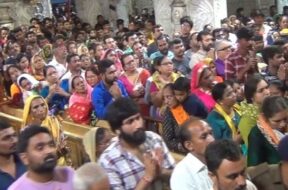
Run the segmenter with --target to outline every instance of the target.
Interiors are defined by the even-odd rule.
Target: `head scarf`
[[[97,147],[96,140],[96,136],[97,130],[100,128],[98,127],[94,127],[92,128],[85,134],[83,138],[83,142],[84,148],[86,152],[89,156],[91,162],[95,162],[97,161],[96,154],[96,145]]]
[[[30,112],[31,110],[31,105],[33,100],[39,98],[43,100],[45,104],[47,113],[46,118],[42,121],[41,126],[48,128],[56,142],[60,142],[61,135],[60,137],[61,130],[59,121],[55,118],[48,115],[48,105],[43,97],[38,95],[31,95],[33,96],[29,96],[25,102],[25,104],[23,114],[23,124],[21,128],[23,128],[30,124],[33,120],[33,119]]]
[[[21,74],[17,79],[17,85],[20,87],[21,91],[27,91],[21,87],[20,82],[22,78],[24,78],[28,80],[32,85],[32,89],[38,86],[39,85],[39,81],[34,78],[34,77],[29,74],[23,73],[25,74]]]
[[[119,72],[123,72],[123,68],[120,60],[115,50],[111,49],[107,49],[107,51],[106,49],[104,53],[101,57],[100,60],[107,59],[108,54],[112,52],[113,51],[115,52],[116,56],[117,57],[115,62],[114,63],[116,67]]]
[[[197,64],[193,67],[192,73],[191,86],[191,90],[192,92],[199,88],[199,86],[200,78],[201,74],[205,68],[208,68],[208,66],[204,64],[201,62]]]

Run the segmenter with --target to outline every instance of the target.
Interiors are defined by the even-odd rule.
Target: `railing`
[[[82,139],[84,135],[91,127],[87,125],[80,125],[68,120],[64,120],[60,123],[62,123],[63,130],[65,134],[66,134],[68,138],[67,140],[72,152],[73,152],[72,157],[72,162],[74,167],[76,168],[80,166],[84,163],[85,157],[84,149],[82,143]],[[15,129],[19,134],[19,132],[21,127],[23,110],[19,109],[12,108],[5,104],[4,104],[0,106],[0,119],[6,119]],[[148,117],[144,118],[146,122],[146,127],[151,127],[151,125],[155,128],[155,132],[159,133],[161,136],[162,126],[161,121],[158,121]],[[108,122],[104,120],[99,120],[96,124],[97,127],[102,127],[110,129]],[[176,153],[172,153],[173,156],[177,162],[181,160],[184,156]]]

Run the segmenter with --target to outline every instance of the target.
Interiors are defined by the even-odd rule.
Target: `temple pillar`
[[[283,12],[283,7],[288,5],[288,0],[277,0],[277,7],[278,13],[282,14]]]

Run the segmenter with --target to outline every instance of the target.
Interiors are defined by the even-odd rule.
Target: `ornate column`
[[[180,19],[184,16],[186,16],[186,4],[181,0],[173,0],[172,4],[171,5],[171,19],[174,25],[174,32],[179,31],[181,27],[180,26]]]
[[[220,20],[226,17],[227,17],[227,4],[226,0],[200,0],[202,1],[196,0],[187,0],[187,11],[188,15],[190,15],[194,23],[194,28],[197,32],[198,31],[202,30],[204,25],[208,24],[212,24],[215,27],[220,27]]]
[[[277,0],[277,7],[278,13],[282,14],[283,12],[283,7],[288,5],[288,0]]]

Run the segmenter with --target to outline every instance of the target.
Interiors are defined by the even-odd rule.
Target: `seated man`
[[[74,189],[72,190],[110,190],[109,181],[108,177],[104,170],[96,163],[95,162],[91,162],[83,165],[79,168],[76,171],[73,180],[73,185]]]
[[[47,86],[43,87],[40,93],[40,94],[47,102],[49,106],[49,110],[53,109],[56,113],[60,110],[64,110],[66,106],[68,103],[70,95],[68,92],[69,92],[69,84],[68,80],[64,80],[60,82],[59,79],[58,72],[54,66],[50,65],[49,65],[44,68],[44,76],[48,84]]]
[[[242,154],[239,145],[235,142],[231,140],[223,139],[225,140],[218,140],[213,142],[207,146],[205,153],[205,157],[207,166],[209,171],[209,175],[213,182],[213,188],[210,189],[213,190],[257,190],[253,183],[247,180],[246,175],[246,167],[245,158]]]
[[[212,182],[208,175],[208,172],[204,155],[206,148],[210,143],[214,141],[214,137],[212,135],[212,130],[207,123],[199,119],[191,118],[183,124],[180,128],[179,136],[182,146],[189,152],[184,159],[177,164],[172,174],[170,181],[171,189],[174,190],[209,190],[212,186]]]
[[[5,190],[16,180],[24,173],[26,172],[26,168],[20,159],[16,154],[16,147],[17,139],[18,139],[15,131],[12,126],[11,126],[6,122],[2,120],[0,120],[0,180],[0,190]]]
[[[25,173],[8,188],[8,190],[14,190],[25,189],[29,190],[50,189],[73,189],[72,180],[73,180],[74,170],[68,167],[56,167],[57,163],[57,159],[56,146],[54,141],[49,131],[46,127],[36,125],[25,128],[20,134],[17,149],[21,159],[28,169],[29,170]]]
[[[125,97],[128,96],[127,92],[123,84],[120,80],[118,80],[116,67],[113,62],[113,61],[106,59],[105,59],[101,61],[100,60],[98,68],[102,80],[95,86],[92,92],[92,100],[93,106],[96,114],[96,118],[103,119],[106,111],[106,107],[110,104],[115,100],[121,97]]]
[[[107,110],[105,119],[109,122],[112,130],[118,135],[118,139],[113,142],[102,154],[99,160],[99,162],[106,171],[108,175],[111,189],[119,189],[132,190],[136,189],[140,190],[149,188],[162,189],[162,182],[158,179],[165,179],[169,177],[174,167],[174,160],[165,144],[160,136],[150,131],[145,131],[143,119],[140,114],[139,109],[133,100],[128,98],[119,98],[108,107]]]
[[[190,115],[202,118],[203,119],[207,118],[208,112],[203,104],[198,98],[196,95],[192,94],[190,94],[190,83],[189,79],[183,77],[179,77],[174,83],[173,88],[174,93],[176,98],[182,105],[185,111]]]

